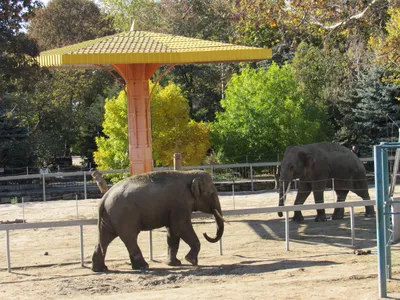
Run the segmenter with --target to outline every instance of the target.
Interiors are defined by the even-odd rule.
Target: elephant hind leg
[[[126,247],[129,253],[131,264],[132,269],[138,270],[142,269],[143,270],[150,268],[149,267],[148,263],[145,261],[141,251],[138,245],[137,240],[138,232],[136,233],[130,233],[122,235],[120,235],[121,240],[122,240]]]
[[[167,227],[167,234],[168,254],[168,259],[167,264],[170,266],[181,266],[181,262],[177,257],[176,258],[179,247],[180,242],[180,238],[176,233],[174,230],[169,227]]]
[[[103,227],[101,227],[100,230],[98,239],[98,243],[95,248],[95,250],[92,257],[92,271],[97,272],[101,272],[109,270],[105,264],[105,258],[108,246],[117,236],[117,234],[109,231]]]
[[[344,217],[344,209],[343,207],[341,208],[335,208],[332,216],[332,220],[343,219]],[[343,202],[345,201],[349,191],[347,190],[336,190],[337,200],[337,202]]]

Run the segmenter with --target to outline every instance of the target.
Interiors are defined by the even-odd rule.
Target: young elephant
[[[176,171],[158,171],[130,177],[114,185],[103,197],[100,204],[98,221],[99,237],[92,259],[92,270],[96,272],[106,271],[105,257],[108,246],[118,235],[128,250],[133,269],[147,269],[149,266],[143,257],[137,242],[138,234],[144,230],[151,230],[165,226],[167,228],[168,258],[168,266],[181,266],[181,261],[176,258],[181,237],[190,246],[190,250],[185,259],[193,265],[197,265],[200,248],[200,242],[193,228],[191,221],[191,212],[196,211],[213,214],[217,224],[216,238],[211,238],[205,233],[203,234],[207,241],[214,243],[220,240],[223,234],[224,226],[219,198],[211,177],[207,172],[201,171],[182,172]]]

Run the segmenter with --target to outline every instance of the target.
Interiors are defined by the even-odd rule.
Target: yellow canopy
[[[242,46],[165,34],[140,31],[131,31],[92,40],[56,49],[45,51],[41,53],[38,59],[41,66],[50,67],[78,67],[89,68],[95,65],[128,64],[146,64],[150,63],[165,64],[182,64],[243,61],[253,61],[270,59],[272,55],[272,50],[260,48]]]

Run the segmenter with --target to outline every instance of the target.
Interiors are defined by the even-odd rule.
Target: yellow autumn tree
[[[155,159],[157,164],[170,167],[173,163],[172,157],[174,153],[182,153],[182,165],[199,165],[204,158],[207,150],[210,146],[210,127],[208,123],[200,122],[196,122],[189,117],[189,107],[188,100],[183,96],[180,88],[172,82],[164,88],[159,86],[155,90],[151,100],[151,104],[153,151],[153,159]]]
[[[202,122],[198,123],[190,119],[188,100],[183,96],[179,87],[171,83],[164,88],[159,86],[155,89],[151,101],[152,134],[153,152],[153,158],[156,162],[156,165],[169,166],[173,166],[173,153],[182,153],[182,165],[199,165],[204,158],[207,150],[210,146],[210,128],[208,123]],[[111,98],[106,100],[105,109],[105,115],[103,125],[103,131],[107,137],[96,138],[96,142],[98,149],[94,154],[94,159],[99,168],[103,170],[110,169],[129,168],[127,125],[127,116],[126,95],[122,90],[118,97]]]

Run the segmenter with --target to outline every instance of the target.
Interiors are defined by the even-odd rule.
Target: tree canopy
[[[173,153],[182,153],[182,165],[197,165],[201,163],[205,156],[206,152],[210,146],[209,135],[209,128],[208,124],[201,122],[197,123],[189,118],[189,110],[188,101],[182,94],[180,89],[176,85],[171,83],[164,88],[159,86],[155,90],[151,102],[152,135],[153,151],[153,158],[157,166],[172,166],[173,162],[172,157]],[[96,164],[102,169],[120,169],[129,167],[127,125],[127,108],[125,91],[121,91],[118,97],[110,98],[106,100],[103,127],[104,136],[96,138],[98,149],[94,154]]]
[[[318,140],[322,141],[325,137],[322,128],[324,112],[305,98],[293,75],[291,65],[280,66],[274,64],[266,70],[261,68],[257,70],[247,68],[242,71],[240,75],[234,75],[228,84],[226,91],[226,98],[220,101],[224,111],[217,114],[217,119],[213,127],[214,141],[213,145],[217,151],[221,151],[225,160],[232,162],[244,162],[246,157],[252,161],[269,160],[277,157],[278,153],[283,153],[287,145],[312,142]]]

